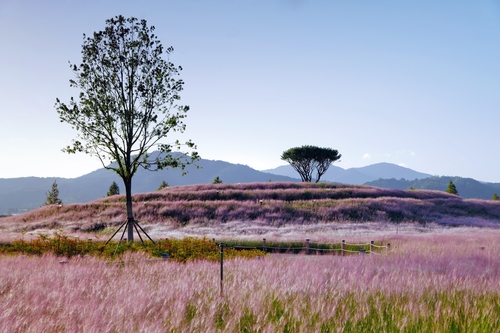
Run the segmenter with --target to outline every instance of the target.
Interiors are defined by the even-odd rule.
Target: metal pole
[[[223,263],[224,251],[223,253],[224,244],[222,243],[219,244],[220,250],[220,295],[222,298],[223,294]]]

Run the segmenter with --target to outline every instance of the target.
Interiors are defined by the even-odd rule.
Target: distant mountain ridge
[[[362,184],[379,179],[387,179],[391,178],[412,180],[417,179],[421,179],[431,177],[432,175],[415,171],[408,168],[389,163],[378,163],[363,167],[344,169],[332,164],[325,174],[321,177],[321,181],[326,181],[350,184]],[[300,178],[297,172],[289,165],[285,165],[273,169],[263,170],[264,172],[291,177]]]
[[[55,180],[58,184],[59,196],[64,203],[85,203],[106,196],[112,181],[116,182],[120,188],[120,193],[124,194],[125,190],[121,179],[114,172],[101,168],[83,176],[71,179],[55,177],[28,177],[4,179],[0,178],[0,215],[16,213],[32,210],[40,207],[45,201],[47,192]],[[133,194],[156,191],[164,180],[171,186],[202,184],[212,183],[216,175],[225,183],[265,182],[269,181],[294,182],[300,181],[294,178],[262,172],[240,164],[232,164],[227,162],[202,159],[196,163],[200,168],[191,165],[186,168],[187,174],[182,177],[182,169],[169,169],[157,171],[150,171],[142,169],[138,170],[132,181]]]
[[[495,193],[500,194],[500,183],[485,183],[469,178],[445,176],[439,177],[435,176],[427,178],[411,180],[399,179],[380,179],[366,183],[366,185],[389,189],[396,189],[405,190],[412,188],[416,190],[421,189],[445,191],[450,181],[456,186],[459,196],[464,198],[491,199]]]
[[[102,168],[82,176],[71,179],[56,177],[43,178],[39,177],[28,177],[5,179],[0,179],[0,215],[22,212],[39,208],[44,202],[53,182],[57,181],[60,197],[64,203],[85,203],[105,196],[113,180],[120,186],[120,193],[124,194],[124,189],[121,179],[111,171]],[[455,184],[462,198],[472,198],[491,199],[493,193],[500,194],[500,184],[492,183],[481,183],[472,179],[466,179],[462,181],[460,177],[444,177],[438,181],[429,175],[396,165],[388,163],[380,163],[359,168],[352,168],[345,170],[333,164],[321,180],[349,184],[364,184],[384,188],[407,189],[411,186],[416,189],[432,189],[445,191],[450,178]],[[169,169],[154,172],[140,169],[133,179],[133,193],[142,193],[156,191],[163,180],[171,186],[202,184],[210,184],[217,176],[225,183],[242,183],[276,181],[293,182],[300,182],[300,178],[295,170],[289,165],[263,171],[259,171],[244,165],[212,160],[201,159],[197,164],[201,169],[191,166],[186,167],[187,174],[183,177],[180,169]]]

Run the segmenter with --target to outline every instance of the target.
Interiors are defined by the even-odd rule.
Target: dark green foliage
[[[494,201],[499,200],[500,200],[500,198],[495,192],[492,198],[492,200],[496,200]]]
[[[161,190],[170,186],[169,185],[167,182],[163,181],[162,182],[158,188],[158,190]]]
[[[184,132],[186,126],[183,121],[190,107],[178,105],[184,82],[176,78],[183,69],[162,58],[163,53],[168,55],[174,51],[172,47],[165,49],[154,34],[155,26],[148,27],[146,21],[135,18],[125,18],[120,15],[106,21],[106,30],[96,32],[90,37],[85,36],[82,48],[82,61],[80,65],[70,64],[76,78],[70,81],[70,86],[81,90],[78,99],[71,98],[68,105],[56,99],[56,108],[61,122],[66,122],[78,131],[77,139],[63,150],[68,153],[82,152],[98,157],[106,169],[116,172],[124,182],[127,202],[128,236],[129,241],[133,241],[132,183],[132,178],[140,167],[152,170],[157,170],[169,167],[183,169],[198,158],[197,152],[193,152],[189,160],[187,153],[172,155],[173,149],[181,150],[181,144],[178,140],[173,144],[161,144],[160,140],[166,137],[172,132]],[[161,153],[153,156],[148,152],[156,146]],[[183,144],[190,148],[197,148],[190,140]]]
[[[317,184],[323,174],[327,171],[331,164],[341,158],[341,154],[336,150],[329,148],[322,148],[314,146],[306,145],[305,146],[299,147],[291,148],[283,152],[281,159],[289,163],[299,174],[303,182],[311,182],[313,177],[313,173],[316,172],[315,181]]]
[[[457,191],[456,187],[451,180],[450,181],[446,190],[446,192],[451,194],[458,195],[458,191]]]
[[[55,180],[52,185],[52,186],[51,190],[46,193],[46,200],[43,205],[62,204],[62,200],[59,197],[59,192],[58,188],[57,183]]]
[[[219,176],[216,176],[212,183],[213,184],[221,184],[223,183],[221,179],[220,180]]]
[[[114,180],[110,186],[108,193],[107,191],[107,196],[111,196],[120,194],[120,191],[118,186]]]

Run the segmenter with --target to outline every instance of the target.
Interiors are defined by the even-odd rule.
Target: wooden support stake
[[[310,240],[311,239],[306,239],[305,251],[306,255],[310,254],[309,249],[310,245],[309,247],[310,243],[309,244]]]
[[[127,221],[126,219],[124,223],[123,221],[123,223],[115,232],[108,240],[105,244],[106,245],[110,242],[113,237],[119,232],[121,228],[125,226],[127,222]],[[123,239],[123,234],[122,237]]]
[[[374,241],[370,241],[370,254],[372,254],[374,249]]]
[[[266,238],[263,238],[263,244],[262,251],[265,252],[266,252]]]
[[[342,240],[341,245],[341,255],[344,256],[345,252],[345,240]]]

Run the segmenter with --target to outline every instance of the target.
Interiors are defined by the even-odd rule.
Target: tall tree
[[[56,181],[54,181],[52,185],[51,190],[46,193],[46,200],[43,205],[62,204],[62,200],[59,197],[59,193],[58,186]]]
[[[160,141],[173,132],[183,133],[186,126],[183,121],[190,107],[178,105],[184,82],[177,78],[182,68],[162,58],[163,53],[168,55],[174,51],[172,47],[164,49],[154,32],[154,26],[148,26],[146,20],[139,20],[135,18],[125,18],[120,15],[106,21],[106,28],[102,31],[96,32],[90,37],[84,36],[82,48],[82,61],[80,65],[70,64],[76,78],[69,81],[71,86],[80,90],[79,99],[71,98],[68,105],[56,99],[56,107],[60,120],[69,124],[78,131],[77,139],[63,150],[68,153],[83,152],[97,157],[105,168],[116,172],[124,182],[126,198],[128,240],[133,241],[133,231],[135,223],[132,207],[132,179],[140,166],[150,170],[158,170],[168,167],[184,169],[186,165],[198,159],[194,143],[189,140],[182,145],[178,140],[170,144]],[[183,145],[192,151],[179,154],[172,154],[173,150],[180,151]],[[153,156],[148,152],[154,148],[162,153]]]
[[[458,192],[456,187],[452,181],[450,179],[450,181],[446,190],[446,192],[451,194],[458,195]]]
[[[299,147],[291,148],[283,152],[281,159],[289,163],[299,174],[303,182],[312,182],[314,172],[316,171],[315,178],[315,182],[318,183],[322,175],[327,171],[331,164],[341,158],[341,154],[336,150],[329,148],[322,148],[314,146],[307,145]]]
[[[108,193],[107,191],[107,196],[111,196],[120,194],[119,186],[118,186],[116,182],[114,182],[114,180],[110,186]]]

